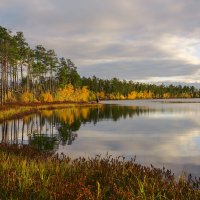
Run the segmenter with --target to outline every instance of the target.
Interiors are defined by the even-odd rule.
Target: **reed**
[[[200,180],[189,177],[182,177],[177,181],[170,170],[162,169],[158,169],[152,166],[146,167],[136,163],[135,160],[126,161],[123,157],[114,157],[107,155],[104,157],[98,156],[86,159],[82,157],[73,160],[69,157],[63,154],[59,155],[54,155],[48,152],[38,151],[32,147],[26,146],[10,146],[2,144],[0,146],[0,199],[84,199],[88,200],[115,199],[139,199],[143,200],[164,199],[189,199],[194,200],[200,199],[200,193],[199,188]]]

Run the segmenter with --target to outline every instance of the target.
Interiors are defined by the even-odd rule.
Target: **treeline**
[[[94,76],[91,78],[87,78],[83,77],[82,80],[82,85],[87,86],[89,90],[95,93],[99,96],[100,99],[142,99],[163,98],[196,98],[200,97],[200,90],[195,88],[194,86],[182,86],[180,85],[176,86],[172,85],[166,86],[162,84],[163,85],[148,84],[130,81],[123,80],[123,81],[120,80],[116,78],[109,80],[100,79]]]
[[[68,58],[59,58],[54,50],[50,49],[46,49],[43,45],[37,45],[32,49],[27,42],[24,36],[23,32],[19,32],[13,33],[7,29],[0,26],[0,100],[2,105],[6,102],[33,102],[72,101],[84,101],[95,100],[96,98],[105,99],[135,99],[158,98],[187,98],[200,97],[200,90],[198,90],[192,86],[172,86],[174,85],[166,86],[162,85],[158,86],[153,84],[135,83],[132,81],[122,81],[116,78],[109,80],[100,79],[94,76],[90,78],[81,77],[77,72],[77,68],[73,62]]]

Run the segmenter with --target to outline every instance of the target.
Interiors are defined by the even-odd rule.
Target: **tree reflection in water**
[[[140,115],[147,114],[150,112],[154,112],[154,110],[150,110],[149,108],[141,107],[114,105],[100,105],[97,107],[80,107],[63,109],[53,110],[46,110],[42,111],[38,114],[28,115],[21,119],[16,119],[3,122],[0,126],[0,137],[1,143],[17,144],[21,144],[34,145],[37,149],[56,151],[59,145],[72,145],[78,135],[77,132],[80,128],[82,124],[89,123],[93,123],[95,124],[102,120],[111,119],[114,121],[117,121],[121,118],[131,117],[136,117]]]

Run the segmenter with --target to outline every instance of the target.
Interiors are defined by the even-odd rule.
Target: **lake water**
[[[129,159],[136,156],[136,162],[146,165],[152,164],[157,167],[165,167],[171,169],[177,175],[184,171],[191,173],[196,176],[200,176],[200,99],[187,99],[185,100],[178,99],[174,100],[156,100],[106,101],[97,107],[82,107],[52,110],[45,110],[40,113],[26,116],[22,119],[11,120],[5,122],[0,125],[0,140],[4,142],[22,144],[32,144],[41,149],[48,149],[58,153],[62,152],[75,158],[81,156],[89,157],[98,154],[103,156],[107,153],[114,156],[118,156],[122,155]]]

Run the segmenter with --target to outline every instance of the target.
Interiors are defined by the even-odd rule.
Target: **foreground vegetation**
[[[130,161],[125,161],[123,157],[114,158],[110,156],[102,158],[99,156],[90,159],[80,158],[73,160],[63,155],[53,155],[48,152],[39,152],[31,147],[25,146],[18,147],[16,146],[11,146],[0,144],[0,169],[0,199],[88,199],[142,199],[140,200],[149,199],[185,199],[190,200],[200,199],[199,180],[192,180],[190,176],[188,179],[182,177],[176,181],[174,176],[169,170],[163,169],[157,169],[153,167],[146,167],[136,164],[134,160]]]

